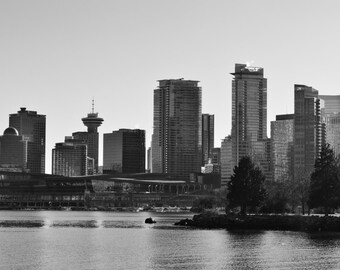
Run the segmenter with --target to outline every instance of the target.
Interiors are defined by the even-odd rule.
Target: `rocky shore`
[[[175,223],[175,225],[182,226],[187,226],[201,228],[218,228],[230,230],[278,230],[289,231],[328,232],[340,232],[340,217],[330,216],[312,216],[290,215],[253,215],[243,216],[228,214],[230,215],[222,215],[208,212],[193,216],[193,219],[185,219]]]

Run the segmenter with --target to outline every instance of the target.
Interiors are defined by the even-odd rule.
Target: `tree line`
[[[239,209],[240,214],[244,215],[248,213],[284,213],[295,212],[299,209],[303,214],[308,213],[312,210],[321,212],[327,215],[334,212],[340,205],[340,158],[335,155],[329,144],[323,145],[319,156],[315,161],[314,170],[311,174],[304,172],[296,172],[295,179],[291,176],[281,181],[267,181],[259,167],[255,165],[249,156],[242,157],[235,168],[228,183],[227,204],[226,208],[227,212]]]

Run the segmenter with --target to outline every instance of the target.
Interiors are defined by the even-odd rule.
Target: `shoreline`
[[[330,216],[316,216],[312,215],[308,216],[294,215],[253,215],[243,216],[232,214],[218,214],[210,212],[205,212],[198,215],[194,215],[192,219],[185,219],[175,223],[174,225],[200,228],[205,229],[226,229],[231,231],[234,230],[271,230],[292,231],[315,232],[340,232],[340,217]]]

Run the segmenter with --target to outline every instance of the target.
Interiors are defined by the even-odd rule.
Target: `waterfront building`
[[[196,173],[201,171],[202,160],[201,156],[202,146],[201,95],[201,89],[198,85],[198,81],[194,81],[181,79],[172,79],[168,80],[160,80],[158,89],[154,89],[154,108],[152,146],[152,171],[155,173],[165,173],[172,177],[179,179],[189,179],[190,173]]]
[[[232,174],[233,174],[233,170],[234,166],[233,167],[232,152],[232,145],[231,136],[229,135],[222,140],[221,145],[221,156],[220,160],[221,166],[221,187],[226,188]]]
[[[212,156],[212,150],[214,147],[214,115],[206,114],[202,114],[202,165],[208,164],[209,162],[209,158],[213,157]]]
[[[38,114],[36,111],[27,111],[26,108],[20,108],[20,111],[9,116],[9,126],[14,128],[18,131],[19,135],[24,137],[28,140],[27,145],[27,169],[32,173],[45,173],[45,155],[46,133],[46,116]]]
[[[284,115],[276,115],[276,121],[271,121],[271,151],[272,173],[274,181],[284,181],[289,179],[293,170],[293,152],[294,130],[294,114],[288,114]]]
[[[75,139],[70,136],[65,137],[65,142],[61,143],[56,143],[55,147],[52,151],[52,174],[56,175],[69,176],[83,176],[93,174],[94,166],[94,162],[93,158],[88,157],[87,152],[87,144],[80,140]]]
[[[94,161],[94,173],[98,173],[98,157],[99,141],[99,137],[98,128],[102,123],[104,121],[103,118],[98,117],[98,113],[94,113],[94,101],[92,101],[92,112],[87,115],[87,117],[82,118],[83,123],[87,128],[87,132],[76,132],[72,133],[73,138],[78,140],[82,140],[86,145],[87,143],[87,153],[88,157],[93,159]]]
[[[0,170],[3,171],[27,172],[27,150],[28,140],[24,136],[20,136],[18,131],[14,127],[10,127],[4,130],[3,136],[0,136]]]
[[[234,77],[232,83],[232,132],[231,136],[232,146],[233,166],[236,166],[241,158],[245,156],[250,156],[253,162],[261,168],[266,177],[270,177],[270,157],[269,148],[270,144],[267,138],[267,80],[264,76],[263,68],[259,67],[250,67],[244,64],[235,64],[235,72],[231,73]]]
[[[118,131],[114,131],[111,133],[104,134],[103,161],[103,166],[104,172],[125,173],[145,173],[145,131],[138,129],[119,129]]]
[[[340,155],[340,95],[319,95],[319,98],[323,100],[324,101],[325,109],[325,113],[324,118],[325,116],[326,136],[326,142],[329,143],[334,152],[336,156]]]
[[[213,174],[207,175],[201,184],[197,181],[189,183],[185,181],[178,181],[170,179],[167,175],[157,174],[146,174],[142,173],[123,175],[109,175],[111,174],[70,177],[58,175],[38,174],[33,174],[25,172],[0,171],[0,177],[1,181],[0,190],[0,209],[63,209],[71,207],[80,210],[97,208],[103,210],[112,210],[112,207],[136,207],[148,205],[154,205],[158,203],[165,205],[171,205],[175,203],[178,206],[185,206],[192,205],[194,200],[198,198],[206,198],[208,194],[211,194],[211,188],[218,187],[219,181],[218,175]],[[199,189],[201,194],[196,194]]]
[[[324,102],[319,98],[317,90],[309,86],[296,84],[294,87],[294,102],[295,106],[294,111],[294,179],[299,179],[302,177],[309,177],[314,168],[315,160],[318,156],[321,150],[321,146],[325,141],[325,127],[323,122],[324,118]]]

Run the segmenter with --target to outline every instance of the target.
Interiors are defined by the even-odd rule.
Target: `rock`
[[[145,223],[152,224],[152,223],[156,223],[156,221],[154,220],[150,217],[145,219]]]

